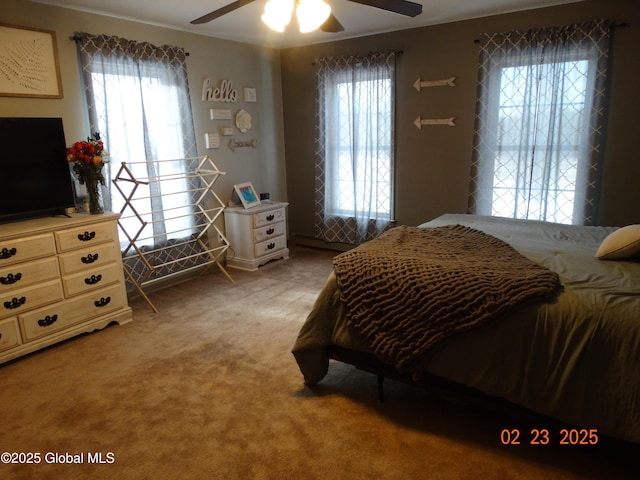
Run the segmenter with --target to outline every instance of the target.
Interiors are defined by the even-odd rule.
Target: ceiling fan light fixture
[[[331,12],[331,7],[322,0],[297,0],[296,11],[299,27],[301,33],[307,33],[317,29],[327,20]]]
[[[269,0],[265,5],[265,9],[261,18],[264,23],[272,29],[278,32],[284,32],[286,25],[290,22],[294,6],[294,0]]]

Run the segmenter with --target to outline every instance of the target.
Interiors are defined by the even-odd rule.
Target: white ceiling
[[[411,0],[424,6],[422,14],[412,18],[346,0],[325,0],[332,6],[332,12],[344,27],[345,31],[338,33],[315,32],[304,34],[298,32],[294,19],[283,33],[272,32],[260,19],[266,0],[257,0],[206,24],[193,26],[190,21],[233,2],[235,0],[33,0],[38,2],[175,29],[192,32],[212,37],[277,48],[286,48],[418,27],[561,4],[572,3],[583,0]]]

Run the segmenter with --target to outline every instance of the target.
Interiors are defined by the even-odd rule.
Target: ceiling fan
[[[422,5],[420,4],[405,0],[347,0],[349,1],[385,10],[402,15],[410,17],[414,17],[422,13]],[[207,23],[250,3],[256,0],[237,0],[229,4],[192,21],[190,23],[195,25]],[[327,19],[319,28],[324,32],[335,33],[344,31],[344,27],[331,12]]]

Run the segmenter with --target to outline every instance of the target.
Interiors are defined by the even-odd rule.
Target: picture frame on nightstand
[[[237,194],[244,208],[248,209],[261,204],[260,198],[256,191],[251,182],[247,182],[243,183],[234,185],[234,190]]]

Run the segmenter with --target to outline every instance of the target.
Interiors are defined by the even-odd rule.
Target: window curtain
[[[356,245],[376,237],[386,228],[393,219],[394,124],[395,112],[395,60],[397,53],[376,53],[365,56],[329,57],[316,59],[317,99],[315,185],[315,237],[325,241]]]
[[[191,108],[186,63],[186,54],[183,48],[171,46],[157,46],[144,42],[137,42],[118,37],[77,32],[75,38],[78,48],[89,123],[91,132],[99,132],[109,154],[105,178],[109,179],[103,197],[106,210],[120,211],[124,203],[119,192],[112,188],[111,181],[123,161],[131,164],[131,170],[139,178],[189,171],[195,169],[197,150]],[[150,184],[148,205],[136,207],[148,223],[139,241],[146,250],[160,249],[170,243],[179,243],[170,232],[178,232],[183,238],[189,236],[193,230],[193,218],[180,213],[176,208],[190,209],[193,202],[188,195],[181,200],[175,191],[187,191],[193,185],[177,185],[169,183],[164,185]],[[151,258],[153,263],[162,264],[194,253],[177,247],[159,252]],[[125,212],[120,222],[135,233],[141,224]],[[145,266],[134,255],[128,259],[130,270],[142,274]],[[160,159],[194,159],[158,164],[149,161]],[[179,262],[167,267],[172,271],[190,267]],[[168,272],[160,269],[153,274],[160,277]],[[171,168],[172,172],[158,170],[158,168]],[[123,248],[128,244],[121,236]]]
[[[580,24],[505,33],[481,35],[474,141],[468,213],[590,225],[596,222],[599,183],[602,167],[609,40],[612,23],[604,19]]]

